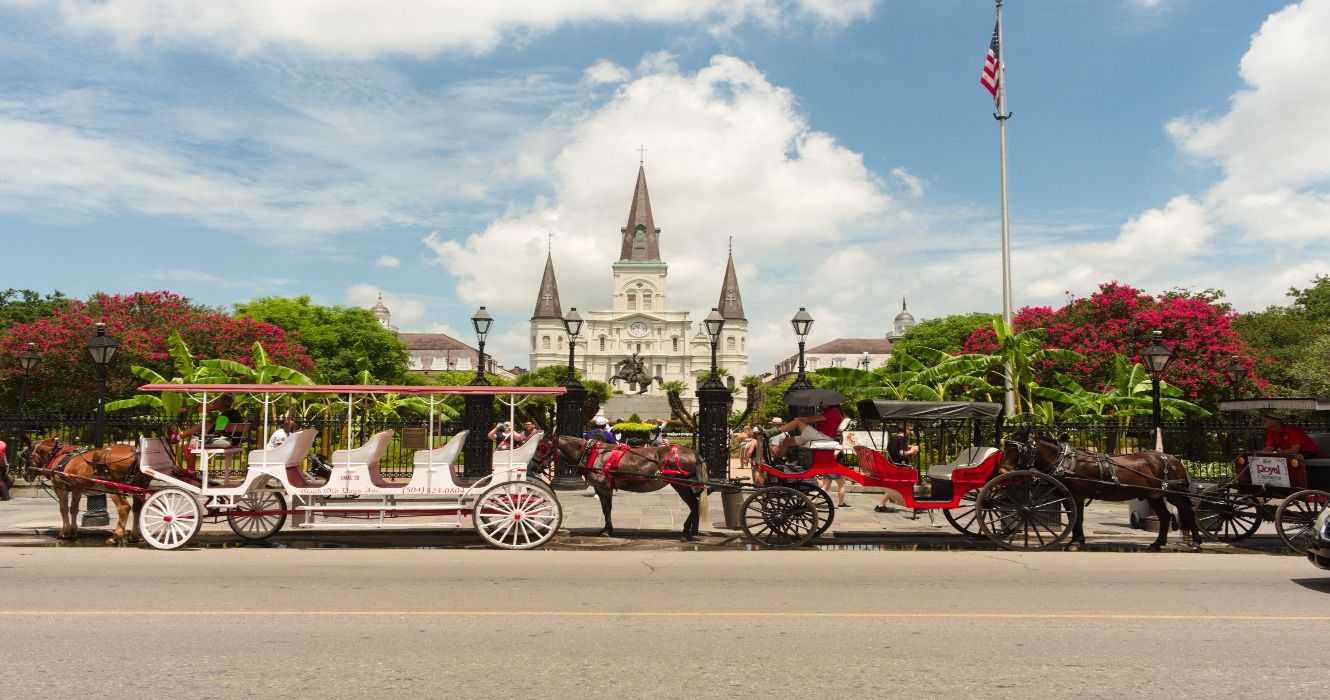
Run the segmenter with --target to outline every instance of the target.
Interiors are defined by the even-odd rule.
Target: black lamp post
[[[39,355],[35,352],[36,348],[36,343],[28,343],[25,350],[18,354],[18,362],[20,367],[23,371],[18,401],[18,414],[20,418],[24,416],[25,412],[26,391],[27,389],[30,371],[35,367],[39,360]]]
[[[1236,399],[1240,398],[1241,392],[1241,386],[1248,372],[1247,368],[1242,363],[1238,355],[1233,355],[1229,364],[1226,366],[1224,371],[1228,378],[1233,392],[1233,398]]]
[[[800,307],[798,311],[790,321],[796,335],[799,339],[798,345],[799,349],[798,372],[796,379],[789,388],[789,391],[812,388],[812,384],[807,378],[805,372],[805,358],[804,354],[806,339],[813,324],[813,320],[804,307]]]
[[[1171,352],[1162,343],[1162,331],[1153,331],[1152,344],[1144,351],[1143,355],[1147,369],[1151,372],[1153,405],[1153,420],[1155,429],[1157,434],[1162,424],[1162,416],[1160,392],[1160,379],[1172,358]]]
[[[486,358],[484,349],[487,335],[493,323],[493,319],[487,312],[485,306],[481,306],[471,319],[478,339],[478,365],[476,375],[470,385],[490,385],[485,375]]]
[[[96,323],[96,335],[86,343],[86,349],[91,360],[97,368],[98,380],[97,410],[93,438],[94,446],[100,448],[104,445],[105,397],[108,376],[108,367],[118,348],[116,341],[106,334],[106,323]],[[106,509],[106,494],[92,494],[87,497],[87,507],[83,521],[84,527],[97,526],[109,525],[109,516]]]
[[[711,343],[711,365],[710,376],[695,390],[698,400],[699,450],[706,467],[707,479],[724,479],[728,477],[729,458],[728,439],[728,418],[732,396],[729,390],[720,379],[718,370],[717,351],[721,332],[725,324],[725,319],[715,307],[703,321]]]
[[[574,306],[563,318],[563,324],[569,340],[569,362],[565,379],[559,384],[567,390],[556,400],[557,422],[557,433],[562,436],[580,438],[583,434],[585,408],[587,391],[577,378],[574,365],[574,352],[576,340],[580,334],[583,324],[583,320]],[[573,463],[565,464],[556,457],[556,466],[551,484],[557,490],[581,490],[585,488],[585,482],[581,475],[580,465]]]

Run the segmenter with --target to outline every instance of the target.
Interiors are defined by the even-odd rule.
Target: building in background
[[[917,322],[906,306],[906,302],[902,298],[902,310],[896,316],[891,327],[882,338],[850,338],[836,339],[805,350],[805,363],[807,373],[828,367],[847,367],[870,370],[879,367],[889,359],[893,347]],[[798,374],[798,353],[778,362],[769,382],[779,382]]]

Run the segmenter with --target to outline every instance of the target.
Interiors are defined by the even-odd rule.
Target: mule
[[[27,473],[45,475],[50,479],[61,513],[62,524],[59,539],[75,539],[78,531],[77,520],[80,500],[84,492],[105,490],[116,506],[118,518],[113,534],[105,543],[115,544],[125,540],[136,541],[143,500],[129,497],[109,487],[90,480],[94,479],[140,487],[146,486],[148,480],[138,469],[138,453],[134,448],[124,445],[114,445],[96,449],[61,443],[56,438],[48,438],[33,445],[28,458]],[[133,521],[128,523],[132,509]]]
[[[699,531],[699,490],[681,482],[695,480],[702,462],[700,456],[691,448],[676,446],[633,448],[617,452],[612,445],[572,437],[551,435],[543,439],[533,463],[543,472],[556,455],[564,463],[574,463],[583,466],[583,476],[599,499],[604,518],[604,525],[597,535],[615,535],[612,520],[613,494],[616,489],[644,494],[657,491],[671,485],[690,510],[681,533],[684,541],[693,539]],[[611,466],[617,457],[618,464]]]
[[[1160,551],[1166,542],[1171,520],[1167,504],[1177,508],[1180,531],[1191,534],[1190,549],[1199,551],[1201,538],[1190,495],[1189,478],[1185,467],[1175,456],[1153,451],[1113,455],[1104,455],[1080,449],[1044,436],[1014,436],[1003,444],[1001,468],[1004,472],[1016,469],[1035,469],[1058,478],[1070,491],[1078,506],[1071,539],[1066,549],[1073,550],[1085,547],[1083,527],[1085,503],[1089,500],[1125,501],[1140,498],[1148,502],[1160,521],[1157,539],[1148,547],[1150,551]]]

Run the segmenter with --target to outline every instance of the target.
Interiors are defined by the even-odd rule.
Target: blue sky
[[[718,297],[728,238],[732,238],[750,326],[750,372],[761,372],[793,350],[788,318],[803,305],[817,318],[812,340],[882,336],[905,295],[917,317],[1001,308],[997,154],[991,99],[977,82],[994,17],[989,0],[658,0],[651,2],[512,0],[484,3],[230,0],[226,2],[0,0],[0,220],[6,286],[89,294],[165,288],[222,308],[261,295],[308,295],[323,303],[371,305],[380,289],[402,330],[439,330],[470,339],[468,316],[482,303],[498,318],[491,345],[501,363],[526,365],[526,328],[550,235],[564,305],[603,309],[642,146],[669,275],[670,306],[703,315]],[[1007,0],[1005,11],[1015,305],[1056,304],[1114,278],[1156,292],[1177,287],[1222,288],[1240,311],[1284,302],[1283,292],[1330,271],[1330,119],[1330,1],[1194,0]]]

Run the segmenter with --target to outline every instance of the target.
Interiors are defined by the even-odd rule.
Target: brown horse
[[[78,530],[77,521],[80,499],[85,491],[106,492],[114,502],[118,513],[118,520],[113,535],[105,543],[114,544],[125,539],[127,522],[132,508],[134,518],[132,526],[128,531],[131,541],[135,539],[143,503],[142,499],[133,499],[115,490],[113,486],[98,483],[90,479],[142,487],[148,480],[138,469],[138,453],[131,446],[117,445],[95,449],[60,443],[58,439],[49,438],[34,444],[28,458],[27,471],[29,475],[44,475],[50,479],[61,511],[62,525],[59,535],[60,539],[75,539]]]
[[[1149,551],[1159,551],[1166,542],[1171,520],[1166,503],[1177,508],[1180,529],[1191,534],[1191,549],[1199,550],[1200,534],[1189,493],[1189,478],[1184,465],[1175,456],[1153,451],[1113,455],[1094,453],[1043,437],[1017,435],[1003,445],[1001,470],[1034,469],[1052,475],[1068,488],[1078,507],[1068,549],[1081,549],[1085,544],[1083,525],[1085,504],[1088,499],[1123,501],[1141,498],[1149,502],[1159,521],[1158,537],[1149,547]]]
[[[617,455],[618,466],[610,466],[614,460],[614,446],[576,438],[551,434],[543,439],[534,462],[543,471],[556,454],[562,462],[582,465],[584,478],[599,498],[604,518],[604,526],[597,534],[613,536],[614,530],[611,517],[614,491],[621,490],[639,493],[655,492],[668,485],[672,486],[689,508],[689,514],[684,523],[682,534],[684,540],[691,540],[699,531],[699,491],[688,484],[695,479],[701,463],[700,456],[690,448],[677,446],[632,448]]]

